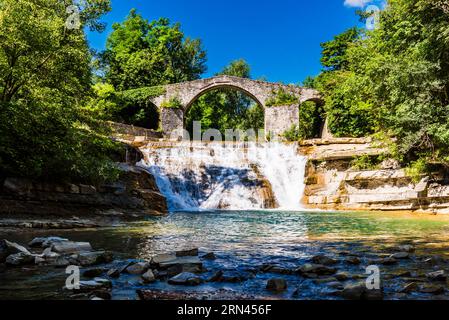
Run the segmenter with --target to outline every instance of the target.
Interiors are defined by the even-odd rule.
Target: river
[[[338,299],[334,289],[327,285],[332,279],[323,282],[293,274],[279,274],[261,271],[261,267],[268,264],[290,270],[309,262],[313,256],[324,254],[337,260],[336,269],[348,273],[349,279],[364,279],[366,268],[372,261],[390,255],[398,245],[411,244],[417,249],[408,259],[400,260],[394,265],[380,265],[386,299],[420,298],[429,300],[434,295],[417,292],[402,296],[397,292],[413,278],[417,281],[425,282],[425,273],[435,271],[436,266],[423,261],[430,257],[444,258],[449,252],[449,216],[424,216],[394,213],[277,211],[261,210],[235,211],[174,212],[165,217],[159,217],[111,228],[63,231],[36,231],[0,230],[0,237],[25,244],[36,236],[53,235],[80,241],[89,241],[95,249],[102,248],[113,252],[116,260],[137,259],[147,260],[154,254],[198,247],[201,253],[214,252],[217,258],[211,261],[205,260],[204,265],[208,271],[200,276],[207,278],[219,270],[242,279],[234,282],[206,283],[196,287],[173,286],[161,281],[146,285],[140,284],[139,277],[126,274],[117,279],[113,279],[112,299],[136,299],[136,289],[168,290],[174,292],[197,292],[202,295],[211,295],[221,289],[236,295],[248,295],[259,298],[304,299]],[[0,299],[24,298],[29,299],[69,299],[62,291],[66,277],[64,269],[31,266],[13,269],[0,274]],[[287,280],[288,289],[280,293],[272,293],[265,289],[267,279],[280,275]],[[347,263],[348,255],[358,257],[360,263],[355,265]],[[439,263],[438,267],[447,268],[447,261]],[[105,270],[114,264],[104,265]]]

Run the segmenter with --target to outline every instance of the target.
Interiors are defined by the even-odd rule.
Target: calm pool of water
[[[370,260],[385,254],[390,248],[399,244],[412,243],[417,247],[416,255],[449,255],[449,217],[441,216],[424,216],[405,214],[385,213],[247,211],[217,211],[199,213],[177,212],[165,217],[154,218],[120,227],[90,230],[46,231],[0,230],[0,237],[25,244],[35,236],[52,235],[66,237],[72,240],[89,241],[96,250],[100,248],[113,251],[118,259],[148,259],[156,253],[199,247],[201,252],[215,252],[217,259],[206,263],[206,268],[212,273],[217,270],[228,272],[252,273],[250,280],[237,284],[222,284],[214,286],[209,285],[191,290],[213,290],[221,288],[258,295],[269,296],[264,290],[264,285],[269,275],[253,272],[263,264],[274,264],[289,268],[295,268],[308,261],[312,256],[323,253],[337,258],[343,251],[357,254],[362,258],[361,266],[348,266],[341,264],[336,268],[355,274],[364,274],[364,269]],[[64,269],[40,268],[17,269],[0,274],[0,299],[17,297],[30,298],[57,298],[64,283]],[[143,287],[137,282],[129,279],[125,282],[119,282],[113,296],[118,299],[135,298],[135,289]],[[313,285],[298,298],[326,298],[327,290]],[[304,285],[304,279],[289,275],[289,290],[278,297],[289,298],[298,285]],[[415,270],[421,268],[411,260],[400,264],[399,268],[407,268]],[[155,289],[180,290],[165,284],[158,283],[148,286]],[[393,284],[391,290],[400,284]]]

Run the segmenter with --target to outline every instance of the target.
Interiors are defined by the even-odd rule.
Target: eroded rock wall
[[[160,194],[152,175],[142,169],[126,164],[121,164],[122,174],[120,180],[114,183],[95,187],[90,185],[77,184],[53,183],[16,178],[7,178],[2,181],[0,191],[0,214],[21,214],[33,216],[53,216],[68,217],[72,215],[83,216],[105,215],[109,214],[124,217],[130,217],[150,215],[159,215],[167,213],[166,198]]]
[[[309,154],[310,158],[306,172],[306,186],[303,201],[304,205],[309,208],[346,210],[410,211],[428,213],[449,213],[449,184],[443,173],[437,172],[430,176],[422,176],[419,182],[409,177],[404,169],[398,168],[389,168],[373,170],[354,170],[351,166],[351,160],[356,156],[366,154],[373,155],[383,153],[382,149],[376,149],[368,142],[360,141],[344,144],[336,144],[328,143],[312,146],[308,145],[303,147],[302,151]]]

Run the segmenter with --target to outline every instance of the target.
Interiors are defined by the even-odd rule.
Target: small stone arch
[[[325,115],[323,114],[324,115],[320,117],[320,127],[317,133],[319,134],[313,138],[327,138],[331,137],[331,135],[328,129],[327,124],[327,119]],[[299,106],[299,114],[301,114],[301,108],[304,104],[308,102],[314,102],[316,107],[324,107],[325,103],[324,99],[321,98],[323,97],[318,97],[314,96],[312,97],[307,97],[306,99],[302,99]]]

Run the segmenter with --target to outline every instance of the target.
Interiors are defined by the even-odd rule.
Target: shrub
[[[428,166],[425,158],[421,158],[413,162],[405,169],[406,171],[407,176],[411,178],[413,182],[418,183],[421,179],[423,174],[427,173]]]
[[[299,104],[299,97],[294,94],[287,92],[286,92],[284,88],[280,88],[280,89],[272,91],[271,96],[265,103],[267,107],[283,106],[288,105]]]
[[[356,170],[371,170],[376,169],[379,164],[379,158],[364,154],[366,155],[359,156],[352,160],[350,164],[351,169]]]
[[[161,107],[162,108],[167,108],[180,109],[182,108],[182,104],[179,98],[175,97],[172,98],[166,101],[162,102]]]

